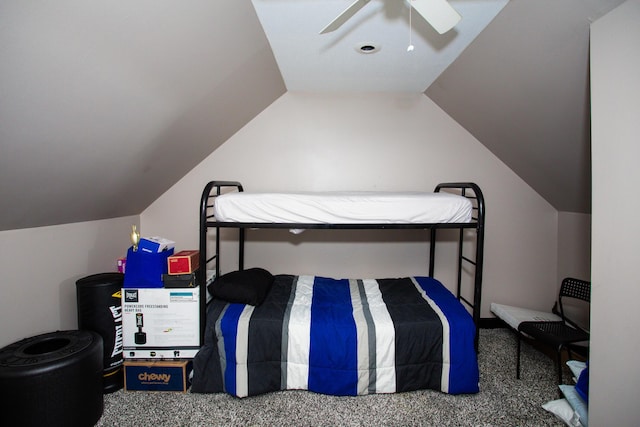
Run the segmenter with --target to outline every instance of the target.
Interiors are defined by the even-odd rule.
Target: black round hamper
[[[104,345],[104,371],[103,375],[104,393],[114,392],[122,388],[124,383],[123,368],[123,339],[121,293],[124,277],[123,273],[111,272],[91,275],[77,280],[76,284],[78,321],[78,329],[95,331],[102,336]]]

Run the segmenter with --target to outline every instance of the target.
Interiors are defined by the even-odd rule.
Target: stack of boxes
[[[141,238],[137,246],[129,249],[124,270],[125,275],[122,296],[125,390],[186,391],[190,383],[191,360],[200,348],[200,291],[196,283],[196,272],[199,266],[199,252],[195,250],[186,250],[174,254],[174,242],[159,237]]]

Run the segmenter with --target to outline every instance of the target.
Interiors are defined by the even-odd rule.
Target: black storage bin
[[[90,330],[102,335],[104,347],[104,393],[111,393],[123,388],[124,379],[123,370],[123,341],[121,291],[124,277],[123,273],[112,272],[97,274],[85,277],[76,282],[77,297],[78,329]]]

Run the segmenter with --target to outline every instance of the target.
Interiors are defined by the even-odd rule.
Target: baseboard
[[[507,327],[505,323],[500,319],[498,318],[493,317],[491,318],[481,318],[478,325],[480,329],[488,329],[503,328]]]

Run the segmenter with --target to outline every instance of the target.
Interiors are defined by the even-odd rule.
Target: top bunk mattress
[[[304,224],[424,224],[447,223],[467,223],[471,221],[473,208],[470,200],[465,197],[448,193],[406,192],[402,193],[390,192],[309,192],[287,193],[258,193],[237,192],[220,195],[216,198],[214,209],[215,219],[220,222]]]

